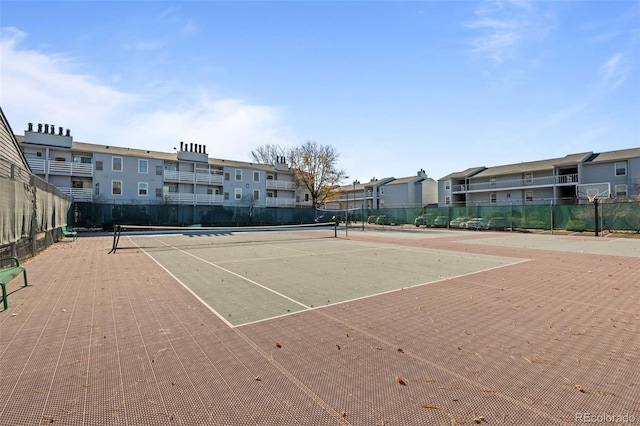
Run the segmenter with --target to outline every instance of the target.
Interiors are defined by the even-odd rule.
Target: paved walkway
[[[364,425],[412,425],[523,424],[531,425],[574,424],[578,413],[634,416],[640,422],[640,320],[637,258],[497,247],[484,244],[461,244],[450,238],[411,239],[400,244],[532,259],[517,265],[231,329],[147,255],[131,248],[110,256],[111,237],[82,236],[76,241],[64,240],[25,263],[31,285],[21,289],[18,282],[9,285],[9,310],[0,313],[0,424],[5,425]],[[375,233],[350,234],[351,239],[376,239]]]

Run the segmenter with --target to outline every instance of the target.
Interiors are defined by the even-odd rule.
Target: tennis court
[[[143,250],[230,326],[236,326],[311,309],[368,297],[513,264],[524,260],[500,256],[481,255],[411,247],[400,248],[396,245],[360,242],[344,238],[345,232],[340,228],[340,238],[332,227],[292,227],[275,229],[263,228],[255,232],[244,230],[211,230],[205,229],[181,231],[140,231],[129,237],[133,245]]]
[[[280,233],[196,230],[122,233],[117,251],[111,254],[113,235],[81,235],[77,241],[60,242],[26,263],[30,286],[10,288],[9,309],[0,314],[0,417],[5,425],[126,425],[323,426],[327,425],[390,426],[637,424],[640,420],[640,267],[637,254],[639,240],[443,230],[350,230],[347,238],[343,229],[305,229],[289,229]]]

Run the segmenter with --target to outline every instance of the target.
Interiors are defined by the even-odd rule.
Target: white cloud
[[[610,58],[601,66],[600,71],[602,76],[603,82],[608,89],[614,90],[622,84],[627,79],[629,72],[629,68],[625,65],[624,57],[621,53],[617,53]]]
[[[542,37],[553,20],[550,16],[542,16],[533,7],[532,2],[523,0],[519,1],[515,0],[511,1],[489,0],[481,3],[474,12],[476,16],[474,20],[467,22],[464,26],[473,30],[477,30],[480,34],[471,41],[473,52],[487,57],[498,65],[513,55],[519,46],[530,39]]]
[[[280,110],[271,106],[255,105],[241,99],[212,98],[204,89],[199,92],[151,83],[147,87],[153,87],[153,93],[128,93],[97,80],[85,70],[93,67],[78,63],[72,58],[62,54],[49,54],[19,48],[27,35],[16,28],[2,29],[0,76],[2,88],[2,106],[16,134],[27,128],[27,122],[53,124],[71,129],[75,141],[170,152],[182,141],[206,145],[211,157],[248,162],[250,150],[267,143],[287,145],[296,143],[292,130],[283,122]],[[169,95],[163,96],[161,92],[163,87]],[[111,82],[118,82],[115,76]]]

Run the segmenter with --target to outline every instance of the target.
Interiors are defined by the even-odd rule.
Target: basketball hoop
[[[589,194],[587,195],[588,201],[593,204],[596,199],[596,195],[594,194]]]

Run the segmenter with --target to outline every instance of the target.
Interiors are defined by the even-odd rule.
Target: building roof
[[[479,166],[481,167],[473,167],[459,172],[455,172],[445,176],[439,179],[440,180],[459,179],[464,179],[468,177],[470,177],[483,170],[487,168],[483,166]]]
[[[9,123],[1,107],[0,108],[0,157],[1,157],[10,163],[14,164],[27,171],[30,171],[28,164],[19,146],[19,143],[13,132]]]
[[[408,176],[410,177],[406,177],[395,179],[387,183],[386,184],[386,185],[390,185],[403,184],[425,180],[426,179],[422,176]]]
[[[570,166],[579,164],[589,158],[594,153],[590,152],[583,153],[571,154],[564,157],[548,159],[536,161],[526,162],[490,167],[474,175],[473,177],[483,177],[505,175],[554,169],[559,166]]]
[[[631,148],[629,149],[618,150],[599,153],[595,154],[592,159],[589,160],[589,163],[609,162],[612,161],[622,160],[635,157],[640,157],[640,148]]]
[[[176,153],[168,153],[164,152],[140,149],[87,143],[74,141],[71,150],[92,153],[100,153],[124,156],[130,156],[140,158],[145,158],[176,162],[184,160],[178,160]],[[223,159],[213,158],[208,158],[208,164],[213,166],[222,167],[226,166],[231,167],[241,167],[262,170],[271,171],[275,170],[275,166],[268,164],[262,164]],[[23,141],[24,137],[17,136],[18,139]]]

